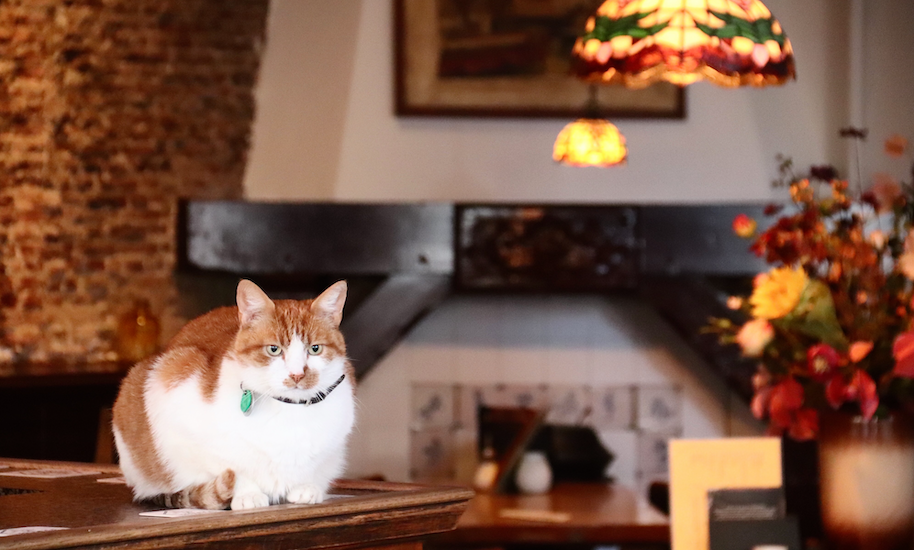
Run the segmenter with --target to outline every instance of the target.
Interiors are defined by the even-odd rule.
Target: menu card
[[[781,455],[780,438],[734,438],[703,440],[671,440],[670,447],[671,538],[673,550],[705,550],[709,548],[709,518],[708,499],[709,491],[720,489],[763,488],[777,488],[782,486]]]

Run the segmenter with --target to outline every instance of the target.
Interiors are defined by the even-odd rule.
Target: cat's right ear
[[[272,314],[275,308],[274,304],[269,298],[256,284],[249,280],[244,279],[239,282],[237,289],[236,297],[239,313],[239,319],[242,326],[248,325],[254,321],[268,315]]]

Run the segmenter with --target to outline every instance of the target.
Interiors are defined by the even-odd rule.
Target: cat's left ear
[[[316,315],[329,319],[334,326],[338,328],[341,322],[343,308],[347,294],[348,288],[346,281],[340,281],[332,285],[312,301],[311,311]]]

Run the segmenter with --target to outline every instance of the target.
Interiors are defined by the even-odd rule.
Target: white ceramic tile
[[[434,385],[426,384],[414,384],[411,393],[411,428],[417,430],[435,427],[442,427],[447,428],[453,426],[456,418],[455,409],[455,389],[453,385],[438,384]]]
[[[457,388],[457,420],[456,427],[471,430],[475,432],[478,428],[478,408],[483,402],[483,390],[481,386],[471,385],[459,385]]]
[[[433,428],[433,429],[410,431],[410,478],[415,481],[428,481],[428,482],[453,480],[455,474],[454,435],[450,429],[442,428]]]
[[[634,388],[629,386],[594,387],[591,391],[591,413],[588,420],[588,424],[601,431],[608,430],[624,430],[634,428]]]
[[[546,422],[553,424],[566,425],[580,425],[586,420],[590,413],[590,406],[591,400],[589,387],[582,385],[573,386],[550,386],[549,391],[549,411],[546,417]]]
[[[637,464],[638,463],[637,471],[640,476],[645,479],[660,479],[665,478],[669,471],[668,456],[668,436],[642,432],[638,434]]]
[[[635,490],[641,495],[648,495],[650,485],[654,482],[669,481],[668,452],[669,441],[663,436],[641,433],[638,439],[638,470],[636,474]]]
[[[669,436],[678,436],[682,434],[682,392],[679,386],[639,386],[636,395],[637,408],[636,423],[640,430],[657,434],[665,434]]]
[[[548,387],[544,384],[504,384],[504,392],[508,397],[507,401],[514,407],[539,409],[544,411],[548,406],[549,402]]]

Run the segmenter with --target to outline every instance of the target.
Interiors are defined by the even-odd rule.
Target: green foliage
[[[581,40],[585,42],[591,39],[596,39],[602,42],[606,42],[618,36],[631,36],[637,39],[642,39],[655,34],[662,30],[668,26],[668,22],[661,23],[650,27],[641,27],[637,22],[651,14],[647,12],[623,17],[618,19],[614,19],[604,16],[600,16],[596,17],[594,29],[590,32],[583,35]]]
[[[730,14],[711,11],[713,15],[726,23],[722,28],[716,28],[696,22],[696,26],[706,34],[723,39],[731,39],[737,36],[747,38],[756,43],[762,44],[769,40],[775,40],[782,48],[787,40],[784,34],[776,34],[773,30],[774,18],[760,19],[753,22],[742,19]]]

